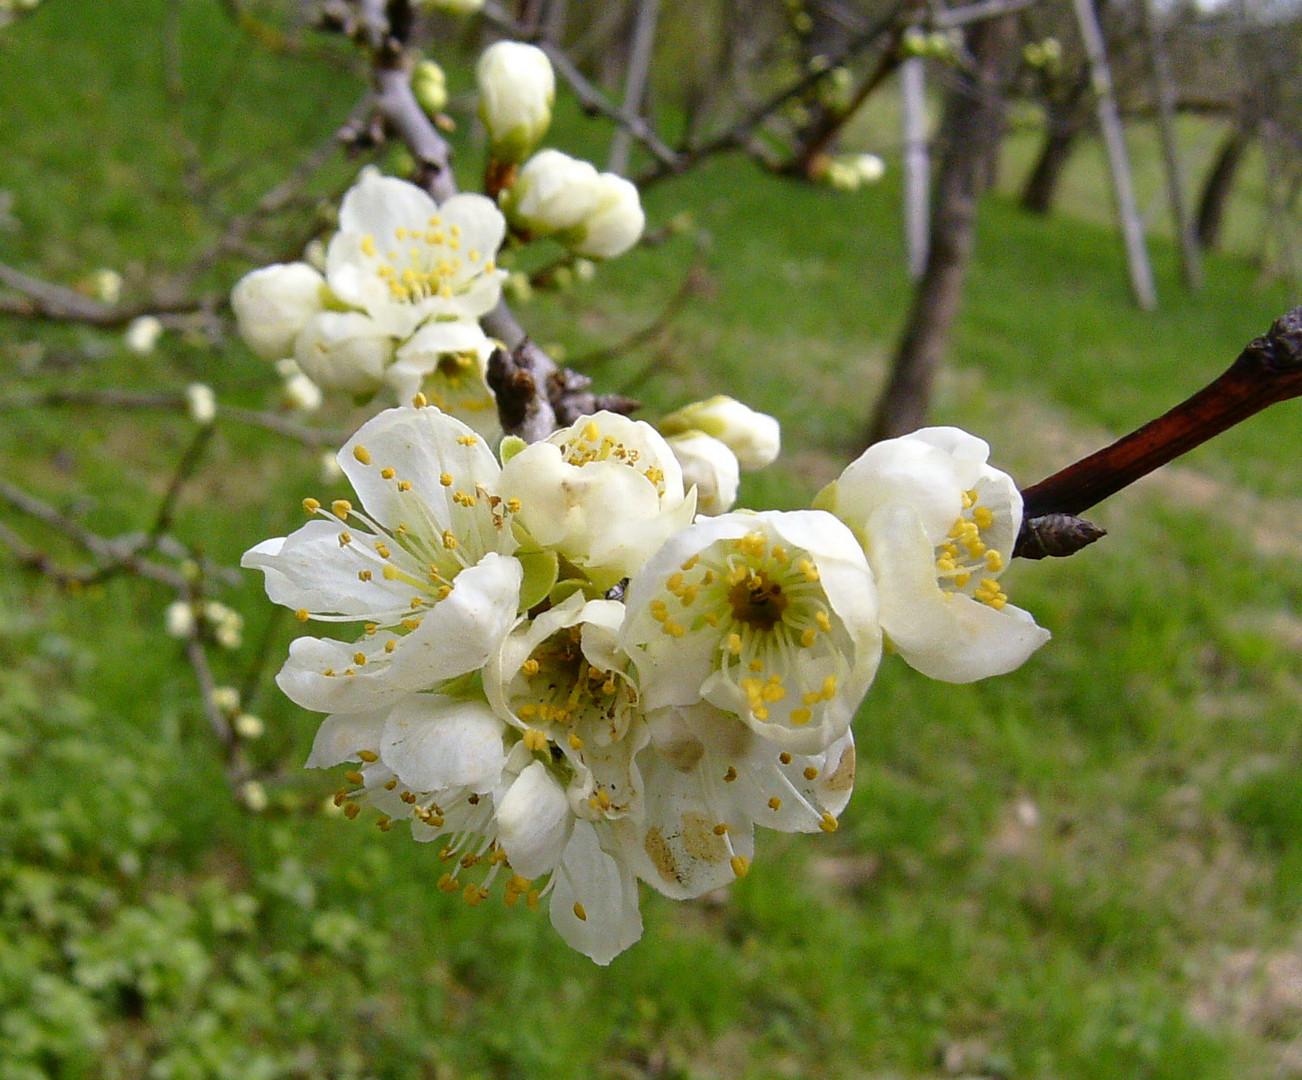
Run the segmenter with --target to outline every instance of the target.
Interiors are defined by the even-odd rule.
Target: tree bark
[[[1236,125],[1224,138],[1204,181],[1196,218],[1196,235],[1199,245],[1205,250],[1214,249],[1219,243],[1230,192],[1250,139],[1250,134],[1244,127]]]
[[[975,234],[977,201],[992,152],[1001,138],[1006,107],[1005,89],[1016,63],[1017,29],[1015,19],[1005,16],[976,25],[969,33],[969,49],[973,57],[973,68],[959,77],[946,97],[941,129],[943,147],[931,211],[931,240],[922,277],[915,289],[911,310],[892,366],[891,377],[865,434],[868,443],[905,434],[925,424],[937,371],[943,359],[958,310]]]
[[[1020,206],[1028,212],[1046,216],[1051,210],[1068,163],[1081,131],[1080,124],[1058,127],[1051,116],[1049,128],[1036,161],[1024,184],[1020,199]]]

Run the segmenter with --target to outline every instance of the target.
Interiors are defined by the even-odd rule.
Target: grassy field
[[[605,970],[564,949],[543,918],[444,898],[433,851],[321,810],[338,778],[298,771],[318,720],[283,701],[265,677],[250,707],[267,722],[257,761],[289,769],[261,815],[243,810],[228,788],[179,646],[162,632],[166,590],[125,579],[74,597],[0,560],[0,1078],[557,1078],[979,1077],[1048,1080],[1282,1078],[1302,1072],[1302,472],[1302,407],[1284,405],[1100,508],[1109,538],[1070,561],[1019,566],[1004,581],[1055,638],[1017,674],[968,687],[939,686],[888,660],[857,720],[860,782],[835,836],[762,836],[752,873],[726,893],[679,905],[644,892],[645,939]],[[183,264],[346,117],[364,84],[343,51],[276,58],[252,46],[207,3],[50,1],[0,37],[0,190],[11,191],[13,226],[0,234],[0,261],[66,284],[111,265],[136,289]],[[895,178],[853,197],[792,185],[729,159],[653,190],[647,205],[654,224],[690,209],[697,231],[618,261],[577,292],[539,298],[521,312],[536,336],[578,358],[653,321],[695,260],[699,285],[686,309],[655,340],[592,371],[605,388],[629,387],[655,412],[724,389],[783,420],[786,451],[779,464],[746,480],[749,506],[799,507],[850,458],[907,304]],[[1029,220],[1001,196],[985,205],[971,286],[935,413],[990,440],[995,460],[1028,484],[1200,387],[1294,299],[1240,255],[1210,258],[1206,291],[1193,297],[1179,287],[1169,239],[1153,239],[1161,307],[1147,316],[1129,308],[1120,245],[1083,196],[1099,184],[1080,172],[1058,217]],[[190,433],[181,414],[8,408],[0,432],[2,474],[106,534],[143,528]],[[191,328],[145,359],[127,354],[113,333],[11,320],[0,324],[1,400],[48,387],[173,390],[202,378],[229,404],[269,406],[276,378],[239,345]],[[298,522],[301,496],[324,491],[317,454],[266,432],[224,424],[180,505],[175,532],[219,563]],[[291,631],[274,623],[258,582],[242,577],[221,594],[248,620],[243,648],[223,658],[223,681],[278,663]],[[223,258],[198,280],[222,290],[252,263]],[[2,520],[62,557],[60,538],[8,512]],[[171,58],[160,42],[167,12],[179,12],[181,49]],[[565,149],[601,145],[575,123],[557,138]],[[315,191],[346,185],[355,162],[328,168]]]

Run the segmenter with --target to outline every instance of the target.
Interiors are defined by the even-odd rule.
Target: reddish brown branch
[[[1227,371],[1204,388],[1157,419],[1024,491],[1024,519],[1015,554],[1036,559],[1047,554],[1072,554],[1072,550],[1046,551],[1036,543],[1036,532],[1046,518],[1065,515],[1076,521],[1081,513],[1167,463],[1271,405],[1302,395],[1302,306],[1276,319],[1266,334],[1251,341]]]

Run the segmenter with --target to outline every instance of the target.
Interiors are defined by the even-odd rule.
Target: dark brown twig
[[[1097,538],[1097,534],[1071,550],[1047,551],[1035,537],[1047,518],[1066,516],[1078,522],[1081,513],[1167,463],[1271,405],[1302,395],[1302,306],[1276,319],[1266,334],[1251,341],[1227,371],[1203,389],[1143,427],[1025,490],[1023,524],[1014,555],[1031,558],[1070,553]],[[1055,532],[1061,539],[1067,534],[1060,529]]]

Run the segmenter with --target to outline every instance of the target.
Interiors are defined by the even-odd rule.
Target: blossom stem
[[[1171,461],[1271,405],[1302,395],[1302,306],[1276,319],[1266,334],[1251,340],[1233,364],[1217,379],[1157,419],[1025,490],[1023,523],[1014,554],[1028,558],[1071,554],[1103,534],[1093,526],[1093,534],[1068,550],[1045,550],[1035,535],[1048,518],[1059,517],[1081,524],[1076,516]]]

